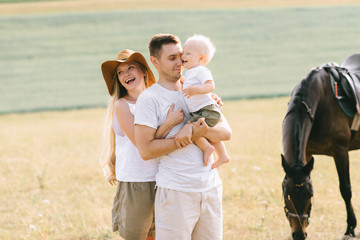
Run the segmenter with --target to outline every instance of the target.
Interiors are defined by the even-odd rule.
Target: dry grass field
[[[8,240],[15,239],[76,239],[80,240],[101,239],[119,239],[118,235],[111,232],[111,208],[115,189],[104,180],[98,161],[105,108],[72,111],[0,115],[0,239]],[[281,184],[284,174],[280,164],[281,142],[281,126],[288,98],[267,99],[226,102],[223,110],[233,130],[233,139],[226,143],[232,161],[219,169],[224,185],[223,207],[224,215],[224,240],[290,239],[290,229],[283,212],[283,204],[281,192]],[[315,156],[315,168],[312,173],[315,194],[312,216],[308,230],[310,240],[341,239],[346,226],[346,218],[344,206],[338,187],[338,183],[334,164],[330,158]],[[353,188],[353,200],[355,211],[359,217],[360,199],[360,176],[356,174],[360,164],[360,156],[358,152],[352,152],[351,168]]]
[[[104,108],[68,111],[57,111],[21,114],[0,114],[0,240],[22,239],[37,240],[102,240],[119,239],[117,234],[111,232],[111,209],[115,188],[107,183],[103,177],[99,162],[102,130],[105,110]],[[282,152],[281,137],[281,125],[286,109],[288,98],[248,100],[225,102],[224,111],[233,130],[232,140],[226,143],[231,159],[229,164],[222,166],[219,170],[224,186],[223,202],[224,222],[224,240],[290,240],[290,227],[284,215],[281,184],[284,174],[281,165],[280,156]],[[301,1],[287,0],[227,0],[223,1],[207,0],[190,1],[158,0],[80,0],[70,1],[7,3],[0,4],[0,16],[39,13],[51,14],[57,12],[121,9],[185,9],[189,6],[195,9],[230,9],[239,8],[313,6],[358,4],[358,0],[305,0]],[[332,159],[324,156],[315,156],[315,164],[312,176],[314,187],[314,199],[308,234],[309,240],[326,240],[341,239],[346,227],[346,216],[345,207],[338,188],[338,182],[335,167]],[[351,174],[354,210],[360,220],[360,175],[357,171],[360,167],[360,151],[351,152]],[[360,236],[360,227],[355,232]]]

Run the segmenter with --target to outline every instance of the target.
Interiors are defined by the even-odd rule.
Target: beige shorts
[[[114,198],[112,213],[112,225],[113,231],[118,231],[121,237],[127,240],[145,240],[149,236],[155,236],[154,215],[155,182],[118,182],[116,194]]]
[[[221,240],[223,235],[222,230],[222,187],[221,185],[207,192],[184,192],[158,187],[155,199],[155,214],[156,240]]]

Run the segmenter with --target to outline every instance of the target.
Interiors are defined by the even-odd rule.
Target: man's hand
[[[220,107],[223,106],[223,103],[221,98],[215,94],[213,93],[211,93],[211,96]]]
[[[199,121],[193,123],[193,128],[192,141],[194,141],[201,137],[202,137],[208,133],[208,129],[209,129],[208,125],[206,123],[204,118],[201,118],[197,120]]]
[[[188,123],[184,125],[182,129],[175,135],[175,143],[178,148],[181,148],[186,146],[192,143],[192,139],[191,141],[192,135],[192,126],[193,126],[188,120]]]

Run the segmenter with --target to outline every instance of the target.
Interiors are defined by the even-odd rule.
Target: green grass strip
[[[146,11],[114,11],[4,16],[0,16],[0,113],[36,111],[46,109],[67,109],[106,105],[107,93],[100,69],[101,63],[109,59],[113,59],[118,51],[127,48],[142,52],[149,60],[147,47],[150,39],[154,34],[164,32],[177,34],[184,42],[188,36],[196,33],[203,34],[210,37],[217,47],[217,52],[208,66],[212,71],[216,85],[216,93],[224,99],[234,99],[253,98],[257,96],[280,96],[289,95],[294,86],[306,75],[311,68],[329,61],[341,62],[349,55],[359,50],[360,31],[358,29],[360,6],[347,7],[298,8],[238,10]]]

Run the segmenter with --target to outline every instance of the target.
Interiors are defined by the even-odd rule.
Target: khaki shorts
[[[219,107],[215,104],[211,104],[211,105],[206,106],[195,112],[191,112],[190,115],[190,122],[195,122],[200,118],[205,118],[205,121],[209,127],[214,127],[219,121],[221,117],[221,108]]]
[[[221,185],[206,192],[184,192],[158,187],[157,189],[155,201],[155,214],[156,240],[221,240],[223,236],[222,230],[222,187]]]
[[[149,236],[155,237],[154,214],[155,182],[118,182],[116,194],[114,200],[112,211],[112,227],[114,232],[118,231],[121,237],[127,240],[145,240]]]

